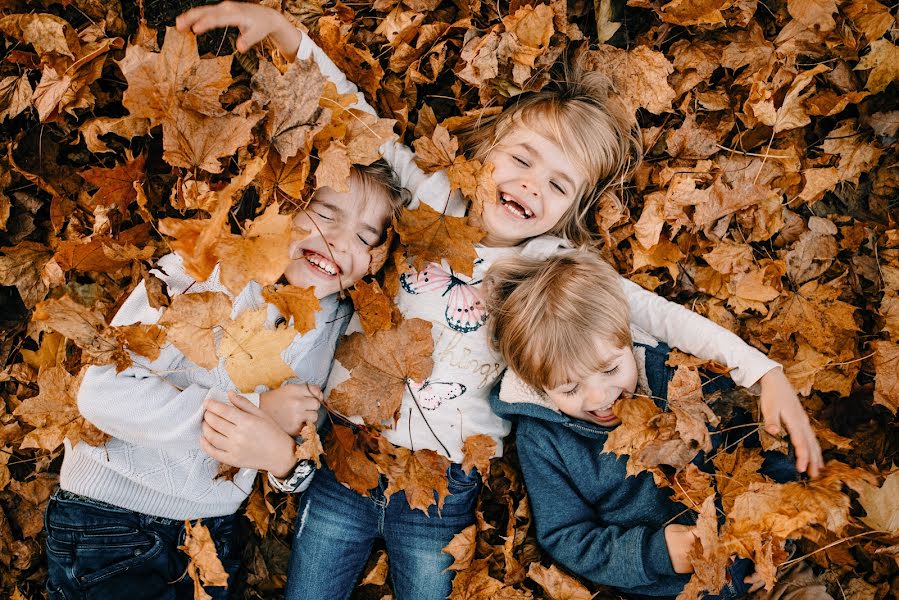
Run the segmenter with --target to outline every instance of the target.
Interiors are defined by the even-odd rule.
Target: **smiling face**
[[[483,244],[493,246],[511,246],[554,229],[572,206],[585,192],[588,185],[587,178],[557,143],[519,122],[511,124],[487,155],[486,160],[494,165],[493,177],[497,185],[498,194],[496,202],[485,205],[483,219],[487,235]]]
[[[612,411],[612,406],[623,393],[634,393],[637,381],[637,370],[632,346],[618,348],[607,340],[596,338],[595,346],[601,368],[586,374],[573,374],[568,381],[552,389],[545,390],[546,394],[561,412],[574,418],[609,427],[619,425],[620,421]]]
[[[352,285],[367,274],[371,259],[369,251],[380,243],[390,217],[391,207],[388,199],[379,193],[365,195],[361,178],[353,174],[349,180],[350,192],[340,193],[328,187],[317,190],[307,209],[296,214],[293,225],[311,233],[307,237],[291,244],[290,255],[293,260],[285,271],[285,277],[290,284],[300,287],[315,286],[315,297],[322,298]]]

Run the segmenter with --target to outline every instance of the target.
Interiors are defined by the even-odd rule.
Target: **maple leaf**
[[[426,174],[446,169],[452,165],[458,151],[459,144],[456,136],[451,136],[445,127],[437,125],[430,137],[423,137],[415,140],[415,162]]]
[[[863,481],[859,493],[859,502],[865,510],[866,516],[860,518],[874,530],[894,533],[899,532],[899,471],[895,471],[887,476],[883,483],[879,488]]]
[[[43,280],[42,271],[45,264],[52,258],[53,254],[46,246],[35,242],[25,241],[13,247],[1,247],[0,252],[4,252],[0,259],[0,285],[16,287],[25,306],[30,309],[46,297],[49,287]]]
[[[35,427],[22,441],[20,448],[38,448],[51,452],[57,449],[67,437],[74,446],[82,441],[95,446],[103,443],[111,437],[101,431],[88,422],[81,416],[77,406],[76,395],[85,369],[76,377],[72,377],[62,366],[52,366],[41,371],[37,379],[39,394],[22,402],[12,413],[24,422]]]
[[[220,292],[201,292],[177,295],[159,319],[158,324],[166,327],[167,339],[189,359],[197,365],[208,369],[215,368],[219,361],[215,351],[215,338],[213,328],[222,326],[228,319],[233,305],[228,296]]]
[[[313,136],[329,122],[331,117],[330,111],[319,106],[319,100],[324,90],[325,79],[314,60],[310,59],[294,61],[283,75],[269,62],[261,61],[252,81],[254,93],[253,98],[261,105],[267,107],[266,132],[272,144],[282,159],[290,159],[302,150],[308,152]]]
[[[419,319],[403,320],[395,329],[375,332],[370,337],[358,332],[348,335],[338,347],[335,357],[350,373],[350,379],[341,383],[329,393],[328,403],[330,407],[346,415],[362,417],[366,424],[378,426],[395,418],[410,380],[423,381],[429,376],[433,367],[433,341],[430,322]]]
[[[474,246],[486,233],[478,228],[467,225],[464,218],[447,216],[438,212],[422,202],[416,210],[404,209],[395,227],[401,241],[406,247],[409,254],[414,257],[413,262],[418,270],[427,262],[446,260],[453,270],[470,276],[473,271],[473,262],[478,257]]]
[[[883,36],[893,23],[893,18],[887,7],[873,0],[853,0],[842,8],[842,12],[862,31],[869,42],[873,42]]]
[[[31,105],[31,99],[32,91],[26,72],[17,77],[15,76],[5,77],[0,80],[0,114],[0,123],[6,119],[15,117]]]
[[[257,487],[250,496],[247,502],[245,513],[244,513],[253,525],[258,534],[262,537],[266,536],[269,529],[271,517],[272,513],[261,487]]]
[[[107,235],[97,235],[86,238],[62,241],[57,245],[54,261],[63,271],[74,270],[81,272],[101,272],[114,273],[128,266],[133,260],[150,260],[156,249],[148,244],[149,230],[148,224],[141,224],[120,233],[114,238]]]
[[[116,327],[110,327],[110,331],[120,340],[124,343],[125,348],[130,351],[153,360],[159,357],[161,349],[166,342],[166,331],[157,325],[133,324]]]
[[[365,434],[361,432],[354,434],[353,430],[347,427],[335,425],[326,437],[325,444],[325,453],[327,465],[335,473],[335,478],[360,494],[367,495],[370,490],[378,485],[380,475],[376,463],[369,458],[366,452],[367,443],[362,439]]]
[[[382,436],[379,440],[379,453],[373,456],[379,470],[388,479],[388,485],[384,493],[387,498],[400,491],[404,493],[410,508],[420,510],[427,515],[430,506],[436,504],[439,513],[443,506],[445,499],[449,494],[447,472],[450,465],[450,460],[432,450],[421,450],[413,451],[403,447],[395,447]]]
[[[297,200],[303,197],[306,186],[306,180],[310,171],[310,159],[308,155],[300,153],[284,162],[275,151],[269,153],[267,162],[259,174],[257,181],[260,191],[262,204],[268,204],[277,192],[293,200]]]
[[[220,196],[217,207],[209,219],[185,219],[165,218],[159,220],[159,233],[177,238],[169,243],[171,248],[181,256],[186,273],[199,281],[206,281],[220,260],[217,248],[219,240],[227,234],[226,226],[230,207],[230,200]]]
[[[315,171],[316,175],[316,188],[328,187],[338,192],[345,193],[350,192],[349,179],[351,172],[351,163],[345,144],[339,141],[334,141],[323,151],[319,152],[319,164]]]
[[[450,600],[492,600],[498,597],[499,593],[505,587],[502,582],[490,576],[488,559],[478,559],[472,561],[469,567],[457,573],[453,579]]]
[[[643,46],[637,46],[631,51],[619,49],[609,45],[604,45],[588,54],[587,68],[601,72],[612,82],[613,88],[619,90],[624,98],[634,110],[641,107],[655,114],[661,114],[670,110],[676,94],[666,79],[674,70],[673,66],[662,53]]]
[[[302,288],[291,285],[286,285],[281,287],[267,286],[262,290],[263,299],[274,305],[285,318],[293,318],[295,331],[302,334],[314,329],[316,323],[315,314],[321,308],[318,298],[314,295],[314,287]]]
[[[527,576],[541,586],[548,597],[558,600],[590,600],[594,597],[591,592],[574,578],[564,573],[552,564],[548,569],[535,561],[528,569]]]
[[[874,364],[877,375],[875,382],[874,403],[884,406],[894,415],[899,411],[899,344],[886,341],[875,341],[872,345],[874,349]]]
[[[899,47],[883,38],[871,42],[871,51],[860,60],[854,70],[871,70],[865,87],[873,93],[878,93],[882,91],[892,82],[899,79]]]
[[[137,193],[133,183],[143,181],[145,174],[145,157],[141,155],[134,159],[111,169],[95,167],[79,174],[82,178],[99,188],[91,199],[93,206],[106,206],[110,204],[115,205],[123,216],[127,216],[130,203],[136,199]]]
[[[471,471],[474,467],[485,481],[488,477],[490,469],[490,461],[494,457],[496,450],[496,442],[491,436],[483,434],[468,436],[464,441],[462,450],[463,454],[462,470],[468,475]]]
[[[152,52],[141,46],[132,44],[126,50],[125,57],[117,63],[129,84],[121,100],[132,116],[148,118],[153,126],[178,119],[173,115],[186,109],[208,116],[222,116],[225,112],[217,99],[231,83],[230,71],[232,56],[221,56],[210,59],[200,59],[195,36],[191,33],[181,32],[172,27],[167,27],[161,53]],[[219,133],[232,131],[223,121],[218,121]]]
[[[228,322],[223,325],[224,334],[220,343],[220,356],[225,359],[225,368],[238,390],[245,392],[254,392],[259,385],[272,389],[277,388],[285,381],[296,375],[289,365],[282,360],[281,353],[293,340],[296,335],[294,329],[282,328],[272,330],[264,328],[267,317],[267,308],[243,312],[236,320]]]
[[[106,323],[100,314],[77,302],[67,295],[58,299],[42,301],[36,305],[32,320],[40,329],[51,329],[71,340],[89,356],[94,364],[115,364],[118,372],[132,365],[132,360],[124,348],[124,341],[118,338],[112,328],[108,328]]]
[[[147,135],[149,128],[149,119],[129,115],[124,117],[98,117],[85,121],[78,129],[89,151],[96,153],[109,152],[113,151],[100,139],[101,135],[111,133],[129,140],[137,136]]]
[[[349,292],[354,308],[355,314],[358,315],[363,329],[367,335],[371,335],[378,331],[387,331],[393,327],[392,317],[394,306],[392,301],[382,290],[378,282],[373,280],[369,283],[362,281],[357,282]]]
[[[0,30],[6,35],[32,45],[41,57],[53,54],[70,57],[74,61],[75,55],[80,49],[80,44],[77,34],[69,23],[63,19],[54,15],[43,13],[36,14],[17,14],[0,17]]]
[[[300,437],[304,438],[302,443],[296,446],[295,451],[295,457],[299,460],[312,460],[315,464],[317,469],[321,467],[320,455],[324,453],[323,447],[314,423],[305,423],[300,432]]]
[[[766,481],[766,477],[758,472],[764,461],[761,450],[757,448],[747,448],[741,445],[733,452],[717,452],[713,458],[716,472],[725,476],[716,478],[716,483],[724,511],[729,514],[733,507],[734,500],[754,483],[761,483]]]
[[[265,114],[261,112],[245,116],[232,114],[210,117],[176,106],[170,109],[170,114],[163,123],[163,159],[172,166],[204,170],[214,174],[222,171],[220,158],[233,155],[237,149],[248,145],[252,139],[252,129]]]
[[[454,558],[454,562],[446,570],[458,571],[467,569],[470,565],[475,555],[477,531],[477,524],[472,524],[456,534],[447,546],[442,549],[443,553],[449,554]]]
[[[189,556],[187,574],[194,582],[194,599],[212,599],[203,589],[204,586],[227,587],[229,578],[217,554],[216,548],[208,528],[199,519],[194,525],[186,519],[184,543],[177,548]]]
[[[279,214],[279,205],[275,203],[270,205],[260,217],[250,223],[243,236],[225,236],[220,239],[217,249],[221,264],[220,277],[223,284],[235,296],[239,295],[248,283],[252,280],[263,286],[274,284],[280,278],[291,261],[289,246],[293,241],[302,237],[293,226],[292,216]]]
[[[678,366],[668,386],[669,408],[677,419],[676,431],[684,442],[690,447],[699,448],[708,453],[713,449],[710,436],[706,423],[717,425],[719,420],[703,399],[701,379],[697,370],[688,368],[684,366]]]
[[[691,463],[662,482],[673,490],[672,499],[698,512],[701,507],[701,501],[715,492],[712,486],[712,476],[699,469],[696,465]]]
[[[688,554],[688,558],[693,566],[694,572],[686,586],[678,596],[677,600],[686,600],[699,597],[701,592],[708,591],[715,593],[722,589],[726,582],[726,567],[730,561],[731,552],[719,538],[717,514],[714,501],[716,497],[712,494],[704,499],[694,531],[696,539]]]

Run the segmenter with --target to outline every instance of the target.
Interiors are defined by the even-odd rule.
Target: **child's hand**
[[[279,424],[282,430],[294,437],[298,436],[304,424],[309,423],[316,424],[318,417],[318,411],[322,401],[322,390],[317,386],[306,384],[299,385],[293,384],[288,384],[279,388],[264,392],[260,396],[259,408]]]
[[[671,561],[673,568],[676,573],[692,573],[694,569],[692,564],[688,557],[691,548],[697,538],[694,532],[696,527],[677,524],[672,524],[665,527],[665,539]]]
[[[270,416],[242,396],[229,392],[230,405],[209,399],[204,404],[203,436],[200,440],[201,447],[210,456],[221,463],[236,467],[243,467],[269,471],[277,477],[282,478],[289,474],[297,462],[294,454],[295,442]]]
[[[747,593],[752,593],[762,588],[765,584],[763,577],[754,571],[752,574],[744,578],[744,583],[748,584],[751,586]]]
[[[250,3],[225,1],[219,4],[193,8],[178,16],[176,20],[176,28],[180,31],[192,31],[197,35],[216,28],[236,27],[241,31],[236,43],[238,52],[246,52],[253,46],[269,36],[281,53],[291,61],[295,57],[302,35],[278,10]]]
[[[766,432],[775,435],[780,434],[783,427],[789,435],[796,452],[796,467],[799,472],[808,472],[811,477],[816,477],[823,466],[823,458],[820,447],[807,415],[794,390],[781,369],[772,369],[761,378],[761,396],[759,401]]]

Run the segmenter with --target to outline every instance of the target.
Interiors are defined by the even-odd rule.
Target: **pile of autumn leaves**
[[[15,286],[32,315],[28,332],[40,346],[20,352],[0,380],[12,392],[3,417],[1,462],[38,448],[42,457],[58,457],[63,439],[100,445],[105,436],[79,416],[74,400],[80,375],[87,364],[115,364],[120,371],[134,360],[151,360],[169,342],[202,367],[223,363],[239,390],[278,385],[293,375],[279,356],[292,337],[313,327],[317,302],[310,291],[278,284],[297,232],[286,215],[301,209],[311,190],[325,185],[344,191],[351,163],[369,164],[395,129],[414,133],[417,161],[424,170],[448,169],[452,184],[478,205],[496,198],[489,167],[459,156],[454,130],[496,107],[499,98],[548,83],[548,66],[584,35],[563,2],[512,4],[502,16],[479,2],[449,9],[432,0],[377,1],[377,23],[341,4],[327,11],[313,3],[284,6],[314,25],[318,42],[389,120],[348,108],[356,97],[340,95],[309,62],[288,64],[264,52],[251,78],[231,79],[233,55],[200,59],[194,38],[168,29],[161,49],[155,32],[141,24],[129,42],[105,34],[101,23],[76,30],[50,13],[0,16],[0,32],[35,52],[14,54],[23,74],[0,79],[0,119],[33,109],[40,123],[70,129],[97,155],[116,151],[122,138],[137,148],[161,144],[161,157],[176,176],[162,195],[149,184],[150,152],[119,151],[116,166],[85,169],[74,194],[64,181],[17,165],[13,139],[0,172],[2,187],[28,185],[50,203],[47,231],[2,249],[0,283]],[[643,31],[630,51],[605,44],[583,56],[588,66],[606,74],[647,123],[643,131],[648,159],[637,173],[631,206],[604,200],[597,215],[605,254],[645,288],[703,294],[695,308],[769,351],[813,408],[831,398],[867,395],[894,415],[899,405],[899,233],[887,215],[897,188],[895,152],[884,144],[896,136],[897,116],[883,99],[895,73],[897,47],[884,36],[896,24],[886,8],[872,0],[832,3],[785,2],[775,7],[776,32],[762,27],[755,2],[630,2],[661,22]],[[639,398],[619,407],[623,424],[610,439],[609,450],[628,457],[629,473],[647,470],[700,518],[700,542],[693,551],[696,571],[684,597],[720,588],[731,555],[752,557],[770,586],[786,539],[806,539],[814,560],[854,564],[850,549],[895,568],[899,474],[833,462],[816,482],[776,485],[758,473],[760,451],[740,446],[715,456],[716,481],[688,464],[698,450],[711,448],[705,423],[715,421],[698,389],[697,361],[681,356],[672,390],[672,413],[663,413]],[[338,358],[352,373],[327,399],[334,413],[361,416],[367,426],[356,433],[338,426],[324,442],[325,459],[341,481],[363,493],[386,475],[389,494],[403,489],[412,508],[424,510],[447,496],[446,459],[434,452],[394,448],[377,431],[395,417],[408,380],[426,380],[432,365],[431,326],[419,320],[402,321],[391,302],[402,269],[445,256],[456,271],[469,274],[480,231],[473,224],[423,208],[405,212],[382,246],[373,250],[373,272],[386,264],[382,275],[349,291],[365,330],[343,341]],[[532,598],[539,583],[548,597],[590,598],[587,588],[554,567],[541,567],[521,478],[508,460],[492,461],[493,441],[477,435],[465,441],[464,469],[478,468],[488,483],[473,524],[452,542],[455,598]],[[206,279],[218,263],[223,284],[235,295],[252,278],[297,330],[264,330],[259,310],[232,320],[226,294],[204,293],[171,297],[147,268],[168,249],[180,252],[192,277]],[[15,530],[0,521],[0,559],[10,571],[34,569],[41,510],[54,481],[43,458],[35,476],[23,483],[0,464],[0,484],[15,493]],[[165,310],[158,324],[113,327],[106,324],[128,281],[146,280],[151,305]],[[258,534],[286,536],[294,500],[281,506],[263,481],[251,496],[246,512]],[[87,118],[112,52],[127,85],[120,101],[127,116]],[[866,184],[868,221],[818,210],[835,193]],[[252,548],[251,585],[268,590],[279,577],[277,552],[265,544]],[[190,573],[196,582],[221,583],[221,572],[199,526]],[[261,214],[232,235],[228,215],[246,187],[259,190]],[[0,193],[0,230],[15,233],[11,219],[27,202]],[[595,26],[600,43],[617,30],[606,2],[596,2]],[[852,441],[817,423],[818,434],[839,453],[852,449]],[[880,340],[861,341],[859,307],[873,314]],[[427,102],[424,89],[445,83],[454,108]],[[689,33],[659,51],[661,32],[675,25]],[[368,48],[372,33],[385,41],[384,65]],[[365,583],[383,583],[387,563],[383,555]],[[311,431],[302,453],[317,458],[322,448]],[[719,530],[713,500],[716,489],[727,519]],[[89,292],[76,281],[89,275],[103,292]],[[861,300],[873,286],[883,297],[867,306]],[[864,544],[836,542],[858,534]],[[868,74],[863,88],[852,71]],[[20,593],[13,577],[3,587]]]

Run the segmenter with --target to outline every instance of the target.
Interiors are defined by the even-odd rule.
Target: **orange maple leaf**
[[[395,224],[396,231],[417,269],[429,262],[445,259],[454,270],[470,276],[473,271],[473,264],[477,256],[474,245],[484,237],[485,232],[478,228],[468,225],[465,218],[446,216],[423,203],[415,210],[404,209],[401,216]]]

